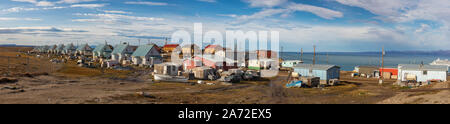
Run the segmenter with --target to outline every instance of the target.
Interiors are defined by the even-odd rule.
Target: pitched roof
[[[209,45],[204,48],[206,49],[211,48],[215,48],[219,46],[217,45]]]
[[[131,55],[133,56],[146,56],[149,51],[156,45],[150,44],[146,45],[142,45],[138,47],[136,51]]]
[[[111,47],[107,44],[102,44],[96,47],[95,48],[93,51],[96,52],[101,52],[105,51],[106,46],[107,47]]]
[[[335,65],[328,65],[314,64],[315,65],[311,64],[298,64],[293,67],[295,68],[304,68],[316,70],[328,70],[334,67],[336,67],[341,68]]]
[[[167,44],[162,47],[164,48],[175,48],[179,46],[179,44]]]
[[[93,49],[87,44],[83,44],[82,46],[77,48],[77,50],[82,51],[84,51],[88,48]]]
[[[112,52],[114,54],[118,54],[122,53],[126,50],[129,45],[127,44],[119,44],[118,46],[117,44]]]
[[[448,66],[438,65],[428,65],[412,64],[399,64],[399,69],[405,70],[409,70],[424,71],[446,71],[448,70]]]

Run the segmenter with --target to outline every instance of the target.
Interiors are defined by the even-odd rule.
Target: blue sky
[[[94,45],[106,42],[114,44],[121,42],[129,42],[133,44],[138,44],[138,38],[143,42],[163,43],[162,37],[169,37],[177,30],[193,31],[194,23],[202,23],[205,31],[215,30],[223,33],[227,30],[260,31],[279,31],[281,44],[286,51],[297,51],[301,48],[311,52],[313,44],[317,46],[319,51],[346,51],[379,51],[383,45],[388,50],[448,50],[450,45],[450,1],[446,0],[0,0],[0,44],[6,44],[13,43],[18,44],[35,45],[67,43],[88,43]]]

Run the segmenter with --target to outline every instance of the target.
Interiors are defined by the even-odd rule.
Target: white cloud
[[[10,8],[1,10],[0,12],[5,13],[21,12],[26,11],[34,11],[43,10],[47,10],[62,9],[66,8],[68,7],[63,7],[53,6],[55,7],[51,7],[37,8],[32,8],[16,7]]]
[[[110,10],[104,10],[105,13],[110,13],[123,14],[131,14],[132,12],[118,11],[112,10],[108,11]]]
[[[253,7],[273,7],[282,5],[288,2],[288,0],[244,0],[245,2],[250,3],[250,6]]]
[[[96,17],[92,19],[75,19],[71,21],[80,22],[113,22],[123,20],[128,20],[145,21],[159,21],[164,20],[163,18],[145,17],[131,16],[127,15],[115,14],[95,14],[87,13],[81,14],[83,13],[77,13],[76,16],[85,16]]]
[[[61,0],[55,3],[64,3],[71,4],[84,2],[88,2],[97,1],[95,0]]]
[[[4,17],[0,17],[0,21],[41,21],[41,19],[31,18],[14,18]]]
[[[343,17],[343,13],[329,9],[315,6],[308,5],[302,4],[297,4],[293,3],[288,6],[288,9],[296,11],[303,11],[310,12],[318,16],[326,19],[330,19],[339,18]]]
[[[45,1],[38,1],[40,2],[36,3],[36,6],[54,6],[55,4],[51,2]]]
[[[98,8],[103,7],[107,4],[73,4],[75,5],[71,5],[71,7],[75,7],[88,8]]]
[[[262,19],[276,15],[280,15],[280,17],[287,17],[292,13],[298,11],[310,12],[322,18],[327,19],[332,19],[339,18],[343,17],[343,13],[338,11],[333,10],[321,7],[314,6],[310,5],[294,3],[292,2],[293,3],[282,4],[284,5],[277,8],[265,8],[258,12],[251,15],[243,15],[239,16],[235,15],[228,17],[234,17],[238,19],[234,22],[231,22],[235,24],[244,23],[253,20],[258,19]],[[275,4],[270,4],[273,5]]]
[[[143,5],[158,6],[164,6],[168,5],[168,3],[158,2],[140,2],[142,1],[137,2],[133,2],[129,1],[130,2],[125,2],[125,4],[130,4]]]

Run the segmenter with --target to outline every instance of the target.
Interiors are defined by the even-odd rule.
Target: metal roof
[[[136,51],[131,55],[133,56],[146,56],[149,51],[156,45],[150,44],[146,44],[148,45],[142,45],[138,47]]]
[[[119,44],[118,46],[117,44],[112,52],[112,54],[120,54],[124,52],[129,45],[127,44]]]
[[[95,52],[103,52],[106,50],[104,49],[110,46],[107,44],[102,44],[98,46],[92,51]]]
[[[448,66],[438,65],[428,65],[412,64],[399,64],[399,69],[403,70],[407,70],[424,71],[446,71],[448,70]]]
[[[84,51],[88,48],[93,49],[87,44],[83,44],[82,46],[77,48],[78,51]]]
[[[328,70],[334,67],[336,67],[340,68],[339,66],[333,65],[328,65],[314,64],[316,65],[310,64],[298,64],[293,67],[295,68],[304,68],[316,70]]]

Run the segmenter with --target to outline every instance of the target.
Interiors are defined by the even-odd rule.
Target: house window
[[[423,75],[427,75],[428,71],[423,71]]]

